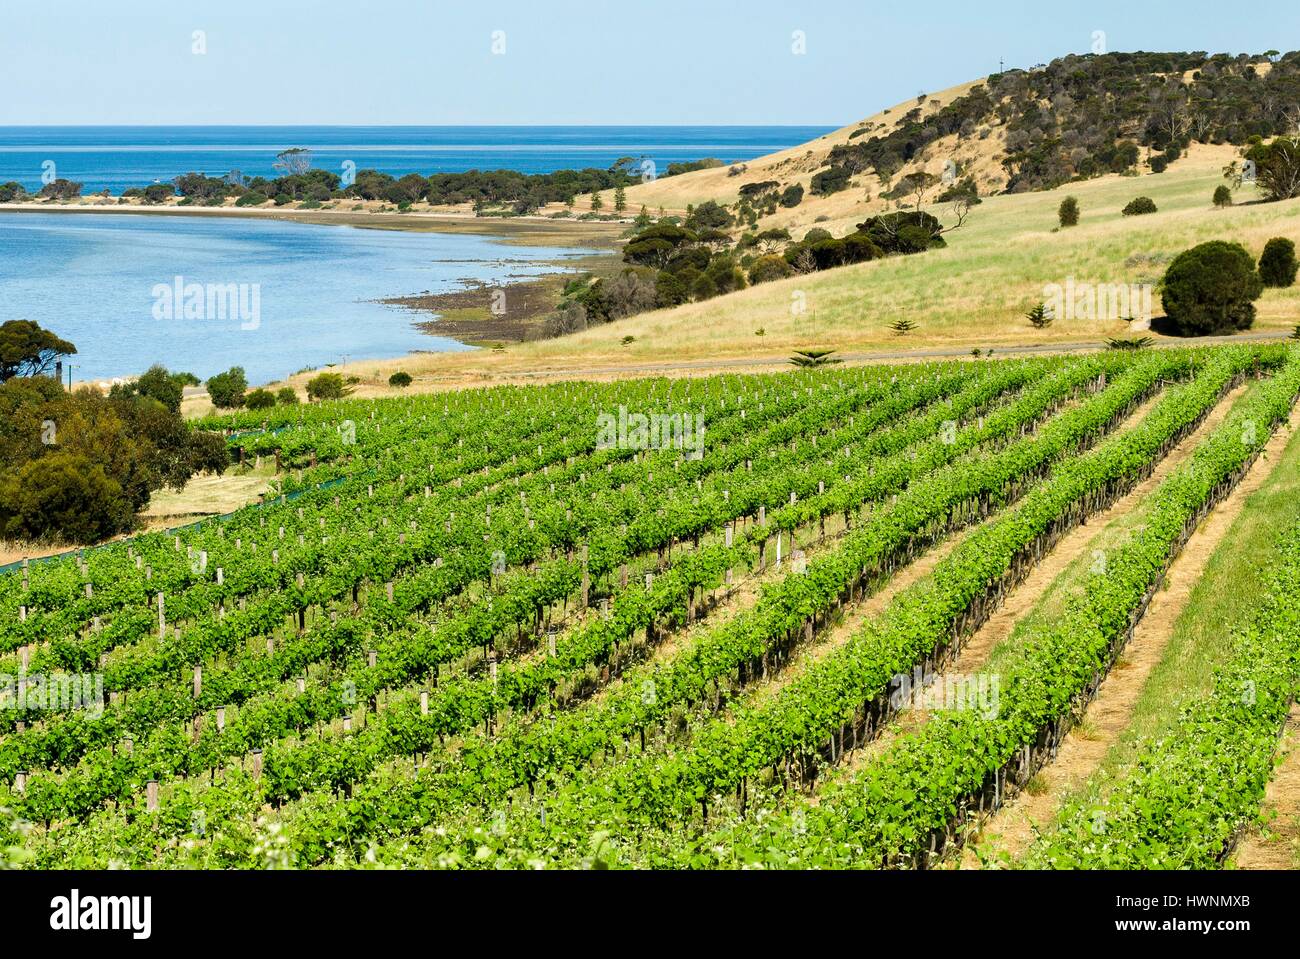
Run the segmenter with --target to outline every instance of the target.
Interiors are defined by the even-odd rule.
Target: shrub
[[[1215,207],[1222,208],[1233,205],[1233,201],[1231,189],[1226,185],[1218,185],[1214,192],[1212,201]]]
[[[708,229],[722,229],[732,225],[733,219],[726,209],[715,201],[710,200],[700,204],[692,210],[686,221],[687,229],[697,231]]]
[[[43,186],[38,196],[62,200],[72,199],[81,196],[82,185],[81,183],[59,178]]]
[[[790,208],[797,207],[803,200],[804,190],[801,184],[793,184],[785,189],[780,196],[780,203],[783,207]]]
[[[233,409],[243,405],[248,384],[243,367],[234,367],[228,371],[211,377],[207,380],[207,390],[214,405],[221,409]]]
[[[276,396],[269,390],[262,388],[258,388],[248,393],[245,398],[245,405],[248,409],[257,410],[269,409],[276,405]]]
[[[695,281],[691,288],[692,297],[697,300],[705,300],[710,299],[718,294],[717,286],[709,276],[705,275],[700,275]]]
[[[1047,308],[1046,304],[1039,303],[1026,313],[1026,317],[1035,329],[1044,329],[1050,326],[1054,318]]]
[[[183,396],[184,387],[193,374],[171,374],[161,365],[155,364],[135,381],[114,385],[108,394],[113,398],[127,398],[135,396],[143,396],[156,400],[174,413],[179,412]]]
[[[0,532],[11,538],[36,539],[49,535],[71,542],[91,543],[130,528],[133,518],[132,504],[120,485],[106,474],[103,466],[82,455],[64,451],[58,451],[29,461],[15,471],[0,478]]]
[[[865,233],[858,231],[843,238],[846,262],[851,263],[865,262],[879,258],[885,255],[884,251]]]
[[[275,196],[274,200],[275,206],[283,206],[293,202],[292,197],[285,193],[281,193]]]
[[[392,374],[389,378],[388,382],[390,386],[403,389],[410,386],[413,381],[411,375],[403,371],[399,371]]]
[[[911,254],[947,245],[941,235],[942,223],[931,214],[919,211],[901,211],[872,217],[858,225],[859,234],[864,236],[885,254]]]
[[[1156,204],[1148,197],[1138,197],[1128,203],[1122,210],[1122,215],[1127,216],[1143,215],[1157,212]]]
[[[811,181],[811,191],[818,195],[829,195],[847,189],[849,185],[850,173],[847,168],[833,166],[814,175]]]
[[[1293,286],[1297,275],[1297,261],[1294,240],[1276,236],[1268,241],[1259,260],[1259,273],[1264,286],[1281,288]]]
[[[808,248],[814,258],[817,270],[824,270],[842,265],[847,262],[845,246],[843,240],[833,239],[819,240]]]
[[[656,296],[656,306],[663,308],[682,304],[689,300],[690,287],[681,274],[666,271],[662,271],[657,275],[655,284]]]
[[[759,257],[749,269],[749,279],[752,284],[757,284],[785,278],[793,274],[794,270],[782,257],[774,255]]]
[[[1165,172],[1168,167],[1168,159],[1163,155],[1156,155],[1149,159],[1148,163],[1153,173],[1158,174]]]
[[[1071,227],[1077,225],[1080,218],[1080,210],[1078,202],[1076,198],[1072,196],[1067,196],[1061,203],[1058,209],[1058,219],[1061,227]]]
[[[283,406],[296,405],[299,403],[298,395],[294,389],[286,386],[277,391],[276,397],[279,404]]]
[[[150,184],[141,191],[141,195],[145,202],[151,204],[157,204],[175,195],[175,187],[171,184],[160,184]]]
[[[352,392],[347,389],[345,381],[341,374],[327,372],[319,374],[308,382],[306,387],[309,399],[315,401],[340,399]]]
[[[251,191],[239,197],[235,202],[235,206],[239,207],[256,206],[264,204],[269,201],[269,197],[258,191]]]
[[[1269,201],[1284,200],[1300,196],[1300,138],[1279,137],[1269,144],[1257,143],[1246,153],[1246,157],[1256,165],[1256,183]]]
[[[1263,285],[1250,254],[1239,244],[1220,241],[1211,241],[1180,253],[1170,264],[1160,285],[1165,310],[1175,333],[1184,336],[1209,335],[1247,329],[1253,324],[1255,313],[1253,301],[1261,295]]]

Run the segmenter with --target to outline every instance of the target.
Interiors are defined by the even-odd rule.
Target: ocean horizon
[[[294,147],[311,149],[313,166],[341,173],[346,163],[399,177],[409,173],[429,174],[504,169],[532,174],[584,168],[606,169],[623,156],[652,161],[661,175],[671,163],[715,157],[726,162],[742,162],[812,140],[836,128],[820,126],[523,126],[385,126],[281,125],[123,126],[65,125],[59,126],[0,126],[0,182],[16,181],[33,193],[54,176],[82,183],[84,193],[116,193],[194,172],[220,177],[236,171],[246,176],[277,176],[274,164],[278,152]]]

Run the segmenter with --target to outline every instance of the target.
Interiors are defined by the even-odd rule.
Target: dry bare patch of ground
[[[1270,869],[1295,869],[1300,863],[1300,702],[1292,706],[1286,725],[1278,765],[1266,791],[1263,807],[1264,824],[1248,832],[1240,841],[1235,852],[1234,861],[1237,868],[1253,870]]]
[[[192,478],[182,491],[159,490],[151,498],[149,505],[140,515],[147,529],[155,530],[190,522],[209,516],[228,514],[248,504],[258,502],[260,496],[268,490],[273,472],[264,470],[241,473],[230,471],[221,476],[205,474]]]
[[[985,822],[978,841],[981,855],[1014,861],[1034,842],[1039,830],[1050,822],[1068,797],[1086,785],[1105,763],[1114,760],[1137,717],[1149,724],[1151,717],[1140,717],[1143,697],[1161,698],[1162,689],[1151,694],[1148,683],[1159,668],[1192,601],[1196,589],[1219,548],[1234,548],[1233,531],[1251,496],[1285,469],[1279,467],[1294,432],[1300,425],[1300,408],[1290,417],[1289,429],[1279,429],[1238,486],[1206,517],[1170,567],[1149,608],[1079,724],[1064,738],[1055,760],[1037,774],[1030,788],[1021,792]],[[961,856],[964,868],[977,867],[980,857],[970,845]],[[1176,711],[1176,700],[1159,712],[1166,714]],[[1195,435],[1179,448],[1194,448]]]

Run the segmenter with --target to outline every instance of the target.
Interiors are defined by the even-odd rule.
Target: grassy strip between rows
[[[1004,667],[999,713],[992,720],[972,711],[939,712],[916,735],[905,737],[854,781],[828,794],[818,806],[783,815],[746,835],[729,831],[725,843],[732,857],[782,866],[860,866],[926,863],[927,853],[953,838],[953,826],[978,804],[999,802],[1008,773],[1023,783],[1044,760],[1099,685],[1151,598],[1172,558],[1210,508],[1242,476],[1268,438],[1271,428],[1288,414],[1300,388],[1300,351],[1293,351],[1277,377],[1253,387],[1231,415],[1153,495],[1146,529],[1109,558],[1105,575],[1096,577],[1054,626],[1028,642]],[[1227,672],[1217,687],[1224,716],[1256,717],[1274,742],[1294,688],[1295,652],[1268,656],[1260,647],[1277,633],[1264,626],[1259,645],[1241,659],[1242,674]],[[1166,808],[1189,802],[1202,784],[1200,842],[1220,856],[1228,834],[1214,828],[1223,784],[1190,765],[1167,783],[1183,791]],[[1200,750],[1203,761],[1218,766],[1217,752],[1224,747],[1222,721],[1206,722],[1191,713],[1184,749],[1174,749],[1188,759]],[[1123,812],[1118,806],[1106,815],[1104,836],[1121,837],[1124,822],[1163,829],[1162,813],[1151,808],[1149,795],[1139,789]],[[1270,748],[1264,751],[1264,772],[1255,763],[1253,803],[1257,804],[1265,782]],[[1243,694],[1247,679],[1256,685],[1253,705]],[[696,849],[707,861],[717,838]],[[1134,780],[1158,790],[1156,776]],[[1092,821],[1081,827],[1095,843]],[[1188,841],[1184,829],[1175,842]]]
[[[1026,864],[1038,868],[1158,869],[1213,869],[1223,865],[1240,832],[1257,813],[1271,775],[1278,738],[1300,682],[1300,524],[1292,523],[1279,538],[1277,561],[1268,578],[1268,589],[1253,618],[1233,632],[1226,661],[1215,671],[1212,691],[1186,705],[1171,730],[1143,746],[1133,764],[1111,785],[1104,797],[1068,804],[1059,816],[1059,828],[1032,849]]]

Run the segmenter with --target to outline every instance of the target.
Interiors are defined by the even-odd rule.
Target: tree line
[[[76,346],[30,321],[12,320],[0,325],[0,537],[24,540],[89,544],[134,528],[152,493],[163,488],[181,489],[199,471],[222,472],[230,461],[224,436],[190,429],[179,413],[184,386],[199,382],[190,374],[173,374],[158,366],[132,382],[115,386],[107,396],[87,386],[71,392],[53,375],[60,358],[76,354]]]

